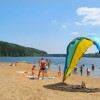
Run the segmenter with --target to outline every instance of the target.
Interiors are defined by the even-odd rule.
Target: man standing
[[[39,67],[40,67],[38,75],[38,80],[40,76],[41,71],[42,73],[42,80],[44,78],[45,70],[47,63],[42,57],[41,60],[39,63]]]

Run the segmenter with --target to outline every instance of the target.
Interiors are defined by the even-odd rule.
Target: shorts
[[[47,70],[48,70],[48,68],[44,69]]]
[[[45,68],[42,68],[40,69],[45,70]]]
[[[46,66],[45,70],[48,70],[48,66]]]

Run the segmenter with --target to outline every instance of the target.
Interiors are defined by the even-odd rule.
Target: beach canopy
[[[90,46],[95,45],[96,45],[96,46],[99,51],[100,54],[100,38],[99,38],[95,36],[88,36],[86,37],[78,37],[71,41],[67,47],[67,52],[65,64],[64,72],[63,83],[65,80],[70,74],[72,72],[79,61],[80,59],[84,54]]]

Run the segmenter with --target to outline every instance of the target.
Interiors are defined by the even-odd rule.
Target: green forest
[[[0,56],[3,57],[11,56],[12,57],[25,56],[46,56],[47,54],[47,52],[40,50],[34,48],[26,47],[19,45],[11,43],[0,41]]]

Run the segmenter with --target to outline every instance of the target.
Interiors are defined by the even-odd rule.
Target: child
[[[32,72],[32,76],[34,76],[35,72],[36,68],[35,70],[36,66],[34,65],[33,64]]]
[[[62,76],[61,75],[61,66],[59,66],[58,77]]]
[[[87,75],[91,74],[90,73],[90,69],[88,67],[87,69]]]

